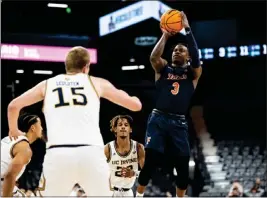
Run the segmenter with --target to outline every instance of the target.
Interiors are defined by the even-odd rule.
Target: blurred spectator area
[[[233,182],[238,182],[243,186],[244,192],[248,192],[254,186],[256,179],[260,179],[260,188],[266,190],[266,178],[267,156],[266,143],[265,145],[258,142],[234,141],[218,141],[210,139],[211,140],[206,139],[206,140],[199,144],[199,150],[198,157],[204,161],[199,165],[201,170],[202,175],[204,180],[204,185],[200,196],[204,197],[209,196],[224,196],[228,195],[230,189]]]

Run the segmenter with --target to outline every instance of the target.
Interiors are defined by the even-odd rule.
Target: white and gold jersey
[[[26,136],[18,136],[18,138],[16,140],[12,139],[12,142],[9,137],[9,135],[1,140],[1,178],[4,178],[7,172],[9,166],[12,161],[13,157],[12,152],[13,149],[16,144],[22,141],[27,141],[28,143],[28,140]],[[26,167],[26,165],[25,165],[18,175],[16,179],[18,180],[19,178],[23,173]]]
[[[110,158],[108,162],[110,169],[111,174],[110,181],[112,187],[123,188],[132,188],[135,182],[136,178],[135,176],[131,178],[125,178],[121,176],[121,171],[122,167],[131,169],[134,171],[138,171],[138,159],[137,142],[132,140],[131,141],[131,145],[129,153],[124,156],[122,156],[116,151],[115,142],[115,141],[108,143],[110,152]]]
[[[100,100],[90,78],[87,74],[79,73],[78,74],[72,75],[62,74],[54,77],[47,80],[46,91],[43,110],[45,116],[47,129],[47,140],[48,138],[47,146],[55,145],[74,144],[87,144],[99,146],[104,146],[102,136],[100,132],[99,123]]]

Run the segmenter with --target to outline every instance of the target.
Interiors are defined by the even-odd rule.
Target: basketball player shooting
[[[16,182],[20,177],[23,173],[27,165],[30,161],[32,156],[32,151],[30,145],[37,139],[42,137],[42,130],[41,121],[38,116],[34,115],[23,114],[19,117],[18,122],[18,128],[23,131],[26,131],[25,135],[18,136],[16,140],[12,140],[7,136],[1,140],[1,182],[2,190],[1,197],[25,196],[23,192],[22,192],[15,186]]]
[[[155,72],[155,76],[157,96],[156,106],[153,110],[148,119],[146,137],[146,157],[144,166],[140,173],[138,180],[139,184],[136,196],[143,196],[146,187],[153,173],[160,162],[161,156],[164,152],[168,156],[172,156],[172,160],[179,177],[176,182],[176,192],[178,197],[182,197],[185,195],[188,184],[190,150],[188,138],[188,127],[185,115],[187,114],[191,98],[196,87],[202,71],[200,63],[197,44],[191,31],[186,15],[182,11],[182,24],[185,29],[188,47],[181,44],[176,45],[173,51],[171,64],[161,57],[163,53],[165,45],[169,37],[173,35],[164,30],[161,38],[154,48],[150,57],[150,61]]]
[[[110,196],[109,176],[110,176],[108,165],[104,153],[104,144],[102,136],[100,132],[99,123],[100,97],[104,98],[133,111],[140,111],[142,106],[140,100],[136,97],[129,96],[126,92],[117,89],[107,80],[88,75],[90,68],[90,56],[86,48],[80,47],[74,47],[68,53],[66,57],[65,64],[66,74],[61,74],[41,82],[37,85],[20,96],[11,101],[8,107],[9,137],[16,137],[22,134],[17,125],[17,121],[19,113],[22,108],[44,100],[43,112],[45,116],[47,128],[47,150],[43,165],[43,172],[46,179],[46,185],[42,196],[69,196],[71,192],[73,185],[78,182],[84,189],[88,196]],[[60,189],[58,185],[59,180],[61,184]]]
[[[113,192],[113,197],[134,197],[133,193],[132,188],[139,173],[138,168],[138,164],[142,168],[144,164],[145,156],[144,146],[141,144],[131,139],[130,138],[130,133],[132,133],[132,129],[133,121],[132,117],[128,115],[118,115],[113,118],[110,122],[111,130],[116,136],[116,140],[109,142],[105,147],[105,153],[111,172],[110,179],[111,185]]]

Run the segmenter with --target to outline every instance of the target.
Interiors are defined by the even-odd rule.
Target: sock
[[[141,193],[136,192],[136,197],[143,197],[144,195],[144,193],[141,194]]]

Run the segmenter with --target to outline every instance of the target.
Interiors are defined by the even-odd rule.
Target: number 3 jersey
[[[104,146],[102,135],[101,136],[99,125],[99,120],[100,100],[93,84],[90,78],[87,74],[80,73],[72,75],[62,74],[54,77],[47,80],[43,111],[45,116],[47,129],[47,147],[53,145],[76,144],[84,144]]]
[[[161,72],[161,76],[156,82],[156,95],[157,93],[156,102],[156,109],[160,110],[164,112],[183,115],[187,113],[191,100],[194,90],[193,79],[193,75],[190,67],[184,68],[178,67],[174,67],[166,65]]]
[[[122,156],[117,151],[115,145],[115,141],[113,141],[108,144],[110,152],[110,158],[108,162],[110,169],[111,175],[110,179],[111,185],[112,187],[123,188],[132,188],[135,182],[136,178],[136,176],[129,178],[122,177],[121,172],[122,167],[127,168],[128,168],[134,171],[138,171],[138,159],[137,142],[132,140],[130,140],[131,144],[130,146],[130,150],[126,155]]]

